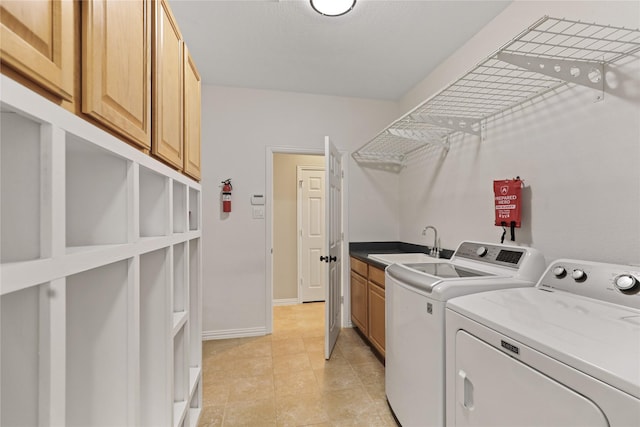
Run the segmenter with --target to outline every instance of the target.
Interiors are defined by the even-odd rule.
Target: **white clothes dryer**
[[[386,337],[385,390],[388,402],[399,422],[405,427],[443,426],[445,414],[445,309],[446,301],[453,297],[491,290],[517,287],[534,286],[546,266],[541,252],[530,248],[465,241],[460,244],[450,260],[434,259],[429,263],[393,264],[387,267],[385,279],[386,287]]]
[[[584,426],[640,427],[640,267],[562,259],[551,264],[534,288],[498,290],[451,299],[446,308],[446,425],[451,426]]]

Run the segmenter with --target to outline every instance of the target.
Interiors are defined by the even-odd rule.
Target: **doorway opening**
[[[266,301],[265,314],[266,334],[274,333],[274,303],[280,305],[297,303],[297,298],[275,298],[282,295],[276,294],[276,276],[274,259],[279,255],[277,240],[283,236],[274,224],[277,214],[275,206],[278,202],[278,197],[274,197],[274,190],[277,185],[274,171],[279,168],[274,159],[278,154],[291,155],[311,155],[324,160],[325,176],[325,255],[318,257],[318,264],[323,261],[325,272],[325,302],[320,304],[325,305],[325,358],[329,359],[345,320],[350,318],[349,304],[344,304],[343,301],[349,301],[349,286],[342,287],[348,274],[348,262],[342,262],[348,255],[348,249],[344,243],[348,238],[346,215],[348,209],[343,188],[347,188],[348,175],[346,165],[347,152],[339,151],[328,137],[324,137],[324,149],[303,149],[291,147],[266,147],[266,196],[267,204],[265,212],[266,220],[266,280],[265,293]],[[287,259],[290,266],[297,272],[297,257]],[[297,274],[294,274],[294,290],[298,285]],[[294,242],[297,236],[298,229],[294,227]],[[289,223],[298,223],[295,219]],[[298,183],[294,180],[294,187]]]
[[[273,305],[286,305],[316,301],[324,301],[324,269],[319,260],[324,253],[324,154],[273,153],[273,160]]]

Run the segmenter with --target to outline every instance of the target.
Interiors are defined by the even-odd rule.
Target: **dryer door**
[[[447,420],[447,425],[468,426],[605,426],[609,425],[602,411],[591,401],[571,389],[462,330],[458,330],[456,337],[455,352],[456,380],[455,384],[456,398],[455,420]]]

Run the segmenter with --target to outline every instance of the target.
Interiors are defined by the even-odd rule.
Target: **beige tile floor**
[[[271,336],[207,341],[203,343],[203,408],[199,427],[222,426],[365,426],[396,427],[395,422],[386,403],[384,388],[384,367],[353,329],[342,330],[330,361],[324,360],[324,303],[306,304],[274,307],[274,331]]]

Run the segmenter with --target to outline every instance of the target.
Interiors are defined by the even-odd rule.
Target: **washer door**
[[[448,420],[448,425],[469,426],[610,426],[603,413],[592,401],[560,383],[462,330],[456,332],[455,353],[456,379],[455,383],[456,401],[455,420]]]

